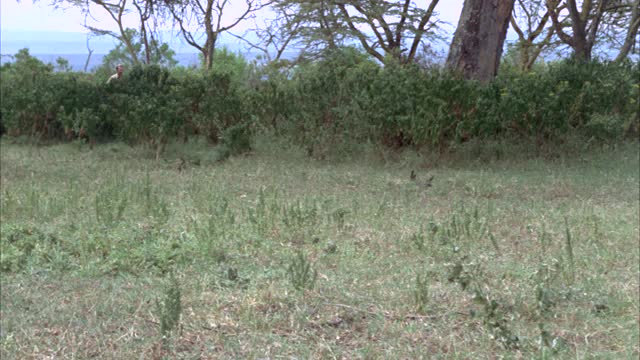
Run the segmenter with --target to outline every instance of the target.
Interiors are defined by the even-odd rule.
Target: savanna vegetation
[[[68,358],[432,358],[636,358],[638,354],[638,275],[639,157],[636,143],[587,149],[575,143],[576,152],[567,155],[567,145],[548,147],[537,156],[537,146],[469,141],[447,156],[383,150],[378,146],[361,146],[356,155],[310,161],[306,148],[259,135],[250,154],[219,162],[206,142],[169,143],[160,162],[155,160],[155,151],[113,142],[90,148],[78,142],[36,148],[2,139],[1,170],[1,358]]]
[[[635,358],[639,357],[640,180],[639,125],[640,67],[632,55],[638,27],[638,1],[524,1],[466,1],[446,62],[435,61],[427,46],[442,36],[435,0],[423,8],[408,1],[245,1],[246,11],[236,22],[222,22],[226,1],[60,1],[88,10],[99,6],[118,22],[119,32],[90,27],[91,31],[120,41],[98,70],[76,72],[63,60],[45,65],[23,49],[0,68],[0,275],[0,355],[3,359],[46,358],[202,358],[206,359],[353,358]],[[254,30],[260,42],[249,45],[265,54],[253,62],[220,46],[219,38],[269,4],[276,17],[268,25]],[[172,50],[158,39],[154,23],[169,21],[201,56],[201,68],[178,67]],[[140,16],[139,29],[125,29],[119,19],[128,11]],[[519,41],[502,51],[507,25],[516,29]],[[123,78],[107,82],[116,63],[128,66]],[[501,20],[467,26],[478,13]],[[617,50],[609,59],[596,56],[604,48]],[[550,51],[561,51],[561,58],[543,59]],[[292,48],[300,50],[294,58],[284,56]]]

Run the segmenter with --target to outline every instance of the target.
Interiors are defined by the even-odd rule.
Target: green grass
[[[35,148],[4,140],[0,144],[1,235],[0,356],[4,359],[51,358],[272,358],[559,358],[636,359],[639,354],[639,157],[637,143],[573,153],[508,154],[512,149],[501,144],[482,154],[477,144],[447,156],[411,153],[395,154],[367,148],[341,160],[310,160],[304,151],[261,139],[252,154],[217,163],[215,154],[202,144],[170,145],[163,160],[155,161],[153,151],[111,143],[91,149],[78,143]],[[417,180],[410,180],[411,169],[417,173]]]

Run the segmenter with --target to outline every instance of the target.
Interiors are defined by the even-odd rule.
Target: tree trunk
[[[638,31],[638,24],[640,24],[640,19],[637,19],[635,23],[635,27],[629,30],[628,34],[622,47],[614,62],[618,63],[623,61],[629,54],[634,44],[636,44],[636,38]]]
[[[577,33],[574,37],[574,56],[576,61],[580,63],[584,63],[591,60],[591,50],[592,46],[590,46],[589,41],[584,37],[578,36]]]
[[[214,57],[218,34],[212,31],[211,34],[206,36],[207,38],[204,49],[205,51],[204,55],[205,67],[207,70],[211,70],[213,66]]]
[[[208,0],[206,9],[204,13],[204,22],[206,39],[204,47],[204,55],[205,67],[208,71],[212,68],[213,62],[213,52],[215,46],[215,42],[214,38],[216,34],[213,29],[213,8],[214,0]]]
[[[629,26],[625,40],[621,49],[619,53],[614,61],[616,63],[622,62],[629,54],[634,44],[637,46],[636,39],[640,25],[640,1],[636,1],[633,5],[631,18]]]
[[[449,52],[447,60],[447,67],[455,71],[461,72],[465,79],[477,80],[484,83],[491,81],[497,73],[509,21],[515,0],[465,0],[459,22]]]

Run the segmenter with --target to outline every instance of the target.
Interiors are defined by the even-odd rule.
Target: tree
[[[606,28],[605,33],[609,34],[612,41],[619,47],[619,51],[614,61],[620,62],[627,58],[633,47],[638,45],[640,41],[638,37],[638,33],[640,25],[640,0],[628,1],[620,1],[620,7],[611,13],[610,19],[605,19]]]
[[[265,7],[268,3],[263,4],[258,0],[245,0],[245,6],[241,15],[231,21],[225,21],[224,17],[224,13],[230,4],[230,0],[165,0],[164,4],[171,14],[174,21],[179,27],[180,33],[188,44],[198,50],[203,57],[205,66],[208,70],[212,68],[214,55],[217,43],[221,34],[229,31],[238,25],[239,23],[252,17],[256,11]],[[198,35],[195,30],[190,29],[204,30],[204,42],[198,41]]]
[[[289,25],[284,29],[297,31],[295,35],[304,39],[308,49],[317,50],[334,49],[348,41],[357,43],[370,55],[382,63],[390,57],[404,63],[410,63],[414,61],[420,45],[427,36],[433,36],[438,26],[435,9],[440,0],[431,0],[426,7],[418,6],[410,0],[379,1],[369,0],[278,0],[275,7],[281,15],[279,19],[286,19]]]
[[[240,36],[230,33],[235,37],[247,43],[250,48],[260,51],[263,55],[260,57],[268,63],[277,63],[281,61],[287,48],[291,46],[301,47],[299,37],[301,26],[301,22],[292,20],[293,15],[285,12],[276,11],[275,19],[265,20],[263,26],[257,26],[251,30],[257,37],[258,41],[254,42],[247,39],[246,36]],[[300,58],[304,53],[302,50],[297,58]]]
[[[138,63],[135,59],[145,58],[147,63],[154,64],[166,67],[172,67],[178,64],[175,58],[175,52],[165,43],[159,44],[157,39],[153,39],[144,44],[145,40],[139,32],[134,29],[125,29],[126,36],[130,39],[130,45],[136,57],[131,56],[131,52],[123,42],[119,44],[104,57],[99,71],[106,75],[112,73],[116,65],[121,63],[132,66]]]
[[[439,1],[432,0],[426,10],[416,6],[410,0],[398,1],[348,1],[344,0],[335,2],[344,20],[348,26],[349,34],[359,41],[363,48],[371,55],[380,61],[384,61],[384,56],[390,56],[404,63],[413,62],[423,36],[437,27],[437,22],[431,20],[434,15],[434,11]],[[366,34],[373,33],[373,38]],[[362,26],[368,30],[361,30]],[[375,49],[380,48],[383,53]]]
[[[487,82],[494,78],[497,73],[508,26],[515,0],[465,0],[459,22],[451,44],[446,64],[449,69],[461,72],[464,78]]]
[[[518,52],[518,68],[523,71],[530,71],[537,58],[545,51],[557,45],[557,39],[554,38],[555,31],[550,19],[550,13],[546,5],[545,0],[516,0],[514,8],[510,20],[511,26],[518,36],[518,40],[515,46]]]
[[[128,10],[127,7],[128,0],[114,0],[110,1],[104,0],[70,0],[69,2],[81,7],[85,13],[87,17],[91,17],[91,5],[96,5],[107,12],[110,17],[114,20],[118,27],[118,32],[102,29],[92,26],[86,24],[86,17],[85,20],[85,27],[95,34],[101,36],[105,35],[113,37],[124,45],[134,63],[139,63],[138,55],[133,45],[134,39],[130,38],[130,33],[127,32],[123,22],[123,17]],[[59,0],[63,2],[67,0]]]
[[[575,59],[579,62],[585,62],[591,60],[594,48],[599,41],[604,41],[606,37],[615,42],[618,37],[625,37],[621,33],[627,30],[624,43],[621,48],[622,58],[626,57],[635,40],[640,22],[638,18],[638,0],[583,0],[580,5],[576,0],[545,0],[549,10],[552,22],[560,40],[572,48]],[[571,24],[568,28],[565,32],[565,23]],[[621,19],[629,19],[628,23]]]
[[[157,0],[53,0],[52,5],[57,6],[61,6],[67,4],[78,7],[85,13],[85,22],[84,26],[94,34],[100,36],[109,36],[115,39],[124,45],[124,49],[129,55],[129,60],[136,64],[143,62],[148,64],[152,63],[153,52],[160,52],[157,48],[161,44],[156,35],[157,33],[152,26],[152,22],[159,20],[155,16],[155,11],[162,8]],[[88,24],[88,20],[94,17],[92,13],[99,9],[105,11],[114,22],[119,30],[116,31],[108,30],[94,26]],[[124,17],[133,11],[137,12],[139,23],[139,30],[135,34],[144,50],[142,54],[134,45],[136,38],[132,37],[132,33],[124,24]],[[152,49],[155,45],[156,49]]]

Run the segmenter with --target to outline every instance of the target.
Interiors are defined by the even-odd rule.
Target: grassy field
[[[338,161],[311,159],[301,150],[258,141],[254,153],[218,163],[203,145],[169,146],[163,160],[155,161],[153,152],[118,144],[101,145],[92,150],[80,143],[39,147],[15,144],[6,139],[0,144],[1,238],[0,355],[2,359],[104,358],[109,359],[317,359],[520,358],[637,359],[639,355],[639,206],[640,162],[637,143],[597,149],[569,156],[547,153],[534,156],[511,154],[501,148],[466,155],[437,157],[412,153],[396,154],[371,150]]]

